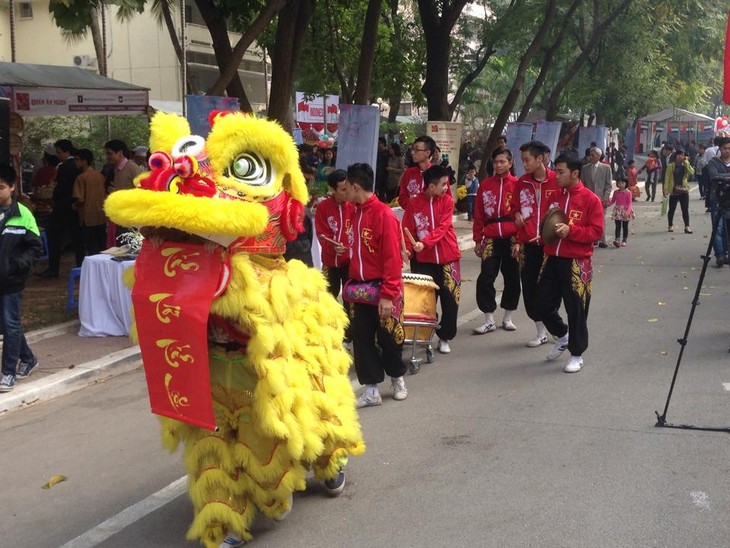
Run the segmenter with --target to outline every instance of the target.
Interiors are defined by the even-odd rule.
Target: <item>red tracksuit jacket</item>
[[[537,236],[541,220],[553,204],[557,202],[557,198],[561,190],[557,183],[555,172],[547,169],[547,179],[541,183],[537,181],[530,174],[525,174],[517,180],[510,204],[510,213],[513,218],[518,211],[522,214],[525,224],[517,229],[517,240],[524,245]],[[542,243],[541,240],[532,243]]]
[[[543,250],[546,255],[578,259],[588,258],[593,255],[594,242],[600,239],[604,229],[604,210],[601,200],[590,190],[584,186],[582,182],[578,181],[577,185],[570,189],[562,189],[558,197],[557,206],[563,210],[568,219],[570,230],[567,236],[550,245],[545,244]]]
[[[461,256],[453,223],[454,201],[449,192],[440,197],[429,197],[424,191],[410,200],[403,217],[402,223],[403,229],[407,228],[413,237],[424,244],[424,249],[415,256],[420,263],[446,264],[458,260]],[[413,245],[404,232],[406,247],[411,255],[413,252]]]
[[[473,238],[478,245],[484,238],[510,238],[518,232],[511,213],[511,200],[514,193],[517,178],[508,172],[505,177],[493,176],[483,180],[479,186],[474,207]],[[506,219],[497,221],[495,219]]]
[[[399,185],[399,193],[398,202],[401,207],[405,210],[410,200],[411,199],[422,192],[424,184],[423,177],[423,172],[419,166],[415,165],[408,168],[402,174]]]
[[[334,245],[321,238],[324,236],[341,243],[348,248],[347,232],[355,205],[347,201],[338,205],[332,195],[317,206],[315,217],[315,229],[321,245],[321,257],[323,265],[331,268],[344,266],[349,263],[349,254],[336,255]]]
[[[393,300],[403,293],[400,223],[390,207],[380,201],[377,196],[373,195],[362,204],[355,205],[351,224],[348,230],[348,239],[350,254],[349,277],[358,281],[381,280],[381,297]]]

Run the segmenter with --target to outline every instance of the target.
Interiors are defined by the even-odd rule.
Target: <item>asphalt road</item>
[[[662,411],[679,350],[676,339],[683,335],[708,240],[709,222],[695,190],[691,195],[693,235],[666,232],[666,219],[659,219],[659,204],[636,203],[637,217],[626,249],[596,250],[589,328],[591,338],[583,372],[571,375],[561,372],[564,361],[545,363],[548,346],[530,350],[523,345],[534,333],[522,309],[514,317],[519,331],[472,336],[470,330],[478,324],[473,288],[479,264],[469,251],[463,259],[462,317],[466,318],[448,356],[441,356],[407,379],[409,398],[401,403],[386,397],[382,407],[362,410],[361,419],[368,450],[348,466],[348,486],[342,497],[330,500],[314,480],[307,492],[296,495],[292,514],[279,525],[261,518],[254,527],[255,546],[544,547],[730,547],[730,484],[727,433],[656,428],[654,410]],[[108,548],[196,546],[184,540],[192,509],[185,494],[181,455],[169,455],[160,447],[156,419],[149,413],[143,376],[138,370],[65,397],[0,418],[3,473],[0,495],[0,546],[66,547],[100,546]],[[730,428],[730,391],[728,311],[730,268],[709,267],[667,418],[668,422]],[[47,490],[40,488],[56,473],[69,478]]]

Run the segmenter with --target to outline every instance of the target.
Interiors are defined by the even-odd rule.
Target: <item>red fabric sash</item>
[[[220,292],[220,280],[227,280],[229,272],[224,254],[207,252],[202,244],[167,242],[156,249],[146,240],[135,264],[135,283],[132,294],[137,329],[146,376],[152,412],[213,431],[216,427],[213,409],[208,354],[207,325],[212,299]]]

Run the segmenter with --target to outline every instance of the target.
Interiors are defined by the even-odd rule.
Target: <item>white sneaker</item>
[[[382,398],[379,392],[371,395],[367,390],[356,400],[356,406],[358,409],[366,407],[377,406],[382,405]]]
[[[560,338],[555,342],[555,344],[546,357],[547,361],[553,361],[560,357],[565,350],[567,349],[568,345],[568,335]]]
[[[218,548],[236,548],[244,546],[246,542],[235,534],[230,534],[222,541]]]
[[[514,323],[510,320],[503,320],[502,324],[502,328],[506,331],[515,331],[516,327]]]
[[[538,347],[548,342],[548,338],[547,335],[541,334],[542,335],[538,335],[533,339],[531,340],[526,343],[526,346],[532,348]]]
[[[568,363],[564,368],[564,372],[568,373],[572,373],[579,372],[583,366],[583,362],[582,357],[578,356],[571,356],[571,357]]]
[[[406,400],[408,393],[403,377],[397,378],[392,378],[391,386],[393,398],[394,400],[399,401]]]
[[[444,340],[439,340],[438,349],[439,352],[443,354],[447,354],[451,352],[451,350],[448,341]]]
[[[490,322],[491,323],[485,323],[481,325],[476,328],[474,328],[473,333],[476,334],[484,334],[492,332],[496,330],[496,328],[495,324]]]

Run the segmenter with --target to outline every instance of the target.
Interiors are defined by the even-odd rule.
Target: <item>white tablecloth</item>
[[[79,294],[79,317],[81,325],[79,336],[86,337],[117,336],[124,336],[129,334],[132,322],[130,313],[132,306],[130,292],[122,282],[122,274],[125,269],[133,265],[135,261],[113,261],[109,255],[99,254],[86,257],[82,263]]]

